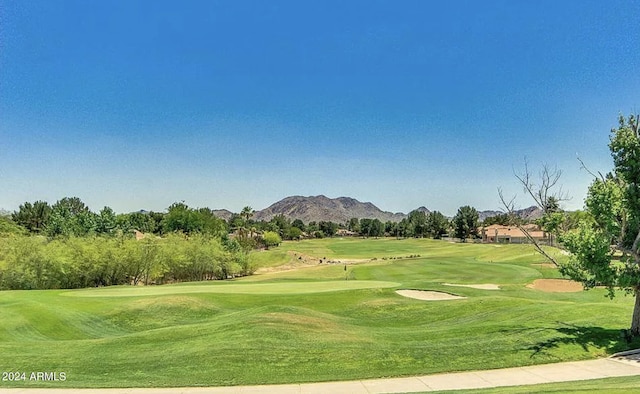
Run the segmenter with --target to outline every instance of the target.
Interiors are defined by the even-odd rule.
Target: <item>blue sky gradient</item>
[[[65,196],[79,196],[96,212],[107,204],[120,213],[141,209],[161,211],[177,200],[192,206],[239,210],[247,204],[258,210],[288,195],[348,196],[373,203],[385,210],[407,212],[422,205],[452,216],[460,205],[471,205],[480,210],[499,208],[498,186],[509,195],[517,194],[520,207],[531,205],[513,176],[513,168],[520,169],[526,156],[535,170],[544,162],[564,170],[562,182],[572,198],[564,208],[581,208],[590,178],[576,159],[576,153],[595,171],[608,171],[612,165],[607,146],[610,131],[620,113],[640,112],[640,29],[635,27],[640,5],[638,1],[278,1],[37,1],[0,0],[0,208],[13,210],[25,201],[46,200],[52,203]]]

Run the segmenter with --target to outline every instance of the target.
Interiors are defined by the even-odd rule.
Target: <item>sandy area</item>
[[[421,300],[432,301],[437,301],[459,299],[463,299],[467,297],[458,296],[442,292],[433,291],[411,290],[397,290],[396,293],[402,296]]]
[[[583,290],[583,286],[581,283],[565,279],[537,279],[526,287],[541,291],[550,292],[579,292]]]
[[[466,285],[462,284],[457,284],[443,283],[443,285],[450,286],[461,287],[465,287],[484,290],[500,290],[500,289],[499,285],[495,284],[470,284]]]

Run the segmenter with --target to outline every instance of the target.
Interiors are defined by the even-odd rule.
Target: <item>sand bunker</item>
[[[549,292],[579,292],[583,290],[583,285],[579,282],[577,282],[565,279],[537,279],[532,283],[526,286],[529,288],[542,291]]]
[[[458,296],[447,293],[435,291],[411,290],[397,290],[396,293],[402,296],[421,300],[430,301],[455,300],[453,299],[463,299],[467,297]]]
[[[484,290],[500,290],[500,289],[499,285],[493,284],[470,284],[466,285],[462,284],[457,284],[443,283],[443,285],[450,286],[461,287],[465,287]]]

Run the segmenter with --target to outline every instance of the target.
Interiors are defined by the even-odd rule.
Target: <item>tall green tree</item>
[[[355,232],[359,232],[360,230],[360,221],[359,219],[354,217],[354,218],[349,219],[346,224],[349,231]]]
[[[425,237],[427,230],[427,217],[424,211],[415,210],[410,212],[408,216],[408,220],[411,232],[414,237]]]
[[[290,227],[291,227],[291,223],[289,219],[287,219],[283,214],[280,214],[276,215],[271,219],[269,223],[273,224],[274,230],[272,231],[276,231],[281,237],[285,235]]]
[[[210,208],[199,208],[197,211],[197,215],[201,217],[202,227],[200,230],[203,234],[206,234],[220,236],[227,233],[228,229],[226,222],[222,219],[216,216]]]
[[[32,204],[29,202],[25,202],[24,204],[20,205],[18,211],[16,211],[11,215],[13,222],[25,228],[32,233],[43,233],[48,222],[51,212],[51,208],[47,202],[43,201],[37,201]]]
[[[561,272],[575,280],[581,281],[586,288],[603,285],[608,288],[610,297],[614,296],[616,288],[635,295],[635,303],[631,323],[631,331],[633,335],[640,335],[640,138],[637,115],[626,118],[620,116],[619,126],[611,131],[609,147],[613,158],[614,166],[613,172],[595,179],[589,188],[585,204],[593,219],[582,221],[578,229],[564,234],[562,240],[565,246],[571,253],[570,262],[561,265]]]
[[[464,243],[471,236],[477,235],[479,215],[475,208],[468,206],[461,206],[458,210],[453,219],[453,225],[455,237],[460,238]]]
[[[320,231],[327,237],[333,237],[336,233],[338,229],[338,224],[330,221],[320,221],[318,224],[319,228],[319,232]]]
[[[96,214],[90,211],[88,207],[79,197],[64,197],[56,202],[51,208],[51,213],[46,228],[47,235],[52,237],[57,236],[84,236],[95,232],[96,226]]]
[[[295,219],[291,224],[292,227],[295,227],[299,229],[303,232],[307,231],[306,230],[306,227],[303,221],[299,219]]]
[[[366,237],[379,237],[384,235],[384,230],[385,228],[383,223],[378,219],[370,219],[364,218],[360,220],[359,227],[360,229],[359,234]]]
[[[163,214],[159,220],[157,220],[152,213],[138,212],[134,212],[130,213],[117,215],[117,227],[127,234],[137,230],[143,233],[156,233],[162,231],[162,220],[164,216]]]
[[[240,216],[244,219],[246,224],[248,225],[255,213],[255,209],[254,211],[253,208],[249,206],[244,206],[240,213]]]
[[[182,232],[186,234],[197,232],[201,232],[205,222],[203,216],[196,211],[190,208],[185,204],[181,202],[177,202],[169,206],[167,214],[163,217],[163,228],[166,233],[175,232]]]
[[[99,212],[96,218],[96,232],[99,234],[109,235],[113,235],[117,228],[117,218],[115,212],[110,207],[106,206]]]
[[[395,234],[397,238],[411,236],[411,227],[409,222],[407,218],[403,218],[395,227]]]
[[[436,239],[440,239],[449,232],[450,225],[449,221],[441,212],[437,211],[433,211],[427,215],[426,224],[426,231],[432,238]]]

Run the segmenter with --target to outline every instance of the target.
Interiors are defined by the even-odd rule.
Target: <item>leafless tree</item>
[[[558,183],[563,172],[555,167],[544,164],[537,178],[533,177],[528,162],[525,158],[524,168],[523,172],[517,173],[514,169],[514,175],[519,182],[523,187],[525,192],[531,196],[536,204],[542,210],[543,215],[549,213],[559,210],[560,203],[569,199],[568,195]],[[507,200],[501,188],[499,188],[498,192],[501,203],[508,215],[510,223],[518,228],[533,245],[536,250],[556,266],[560,266],[555,258],[545,251],[542,247],[539,241],[535,239],[523,225],[523,220],[516,213],[515,203],[516,197]]]

